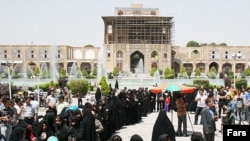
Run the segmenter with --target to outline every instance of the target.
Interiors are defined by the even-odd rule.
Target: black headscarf
[[[130,141],[143,141],[143,139],[141,138],[142,137],[137,134],[135,134],[131,136]]]
[[[22,139],[24,139],[24,134],[26,134],[26,129],[24,127],[18,126],[19,127],[15,127],[10,136],[10,139],[8,140],[13,141],[18,141]]]
[[[90,109],[86,109],[85,111],[84,109],[83,115],[82,126],[84,129],[84,137],[83,139],[87,141],[95,141],[96,132],[95,127],[95,119],[93,115],[91,110]]]
[[[160,110],[159,114],[153,128],[152,137],[151,141],[157,141],[158,137],[163,134],[167,134],[171,137],[172,141],[175,141],[175,131],[174,127],[172,123],[169,119],[167,115],[165,110],[163,109],[161,110]]]
[[[35,132],[35,136],[39,138],[40,141],[46,141],[49,137],[54,135],[54,133],[50,128],[47,121],[44,119],[41,121],[40,122]],[[46,134],[46,139],[41,139],[41,136],[43,132],[47,133]],[[43,124],[47,125],[47,127],[46,131],[44,131],[43,130]]]
[[[60,126],[56,125],[55,128],[55,132],[56,138],[57,136],[60,141],[68,141],[68,137],[70,133],[69,127],[64,123],[64,119],[63,116],[57,116],[56,119],[60,118],[58,119],[61,121],[61,125]]]
[[[96,91],[95,96],[96,101],[99,101],[101,99],[102,95],[101,89],[98,87]]]

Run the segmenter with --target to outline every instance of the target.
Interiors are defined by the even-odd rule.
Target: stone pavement
[[[123,128],[117,131],[116,134],[120,135],[122,137],[123,141],[129,141],[131,136],[134,134],[136,134],[140,135],[143,139],[145,141],[151,141],[151,139],[153,127],[158,115],[158,112],[154,112],[145,117],[142,118],[142,122],[138,123],[138,124],[126,126]],[[191,135],[192,133],[192,126],[190,122],[191,119],[192,124],[194,121],[194,114],[191,114],[189,113],[190,121],[189,118],[187,116],[187,120],[188,134]],[[175,129],[176,131],[177,129],[178,122],[177,120],[177,116],[176,112],[173,112],[173,125]],[[202,132],[203,128],[202,125],[193,125],[193,127],[194,131],[198,132]],[[220,132],[216,131],[215,136],[215,141],[222,141],[222,135]],[[190,141],[191,136],[187,137],[176,137],[176,141]],[[219,126],[221,123],[220,118],[216,123],[218,131],[219,129],[220,131],[220,126]],[[167,114],[171,121],[171,113],[172,112],[168,113]],[[199,119],[200,121],[200,116]]]

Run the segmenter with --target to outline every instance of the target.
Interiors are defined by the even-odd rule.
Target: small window
[[[20,54],[18,54],[17,58],[21,58]]]
[[[109,53],[107,55],[110,59],[110,53]]]
[[[164,53],[164,58],[167,58],[167,53]]]

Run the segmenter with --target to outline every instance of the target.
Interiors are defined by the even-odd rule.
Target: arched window
[[[151,58],[154,58],[158,56],[158,55],[157,51],[153,51],[151,54]]]
[[[116,58],[123,58],[123,52],[119,50],[119,51],[116,52]]]

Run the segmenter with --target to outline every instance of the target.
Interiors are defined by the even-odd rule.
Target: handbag
[[[242,101],[237,101],[236,104],[237,109],[238,108],[242,108],[243,104]]]
[[[159,99],[160,101],[164,101],[164,97],[162,95]]]

